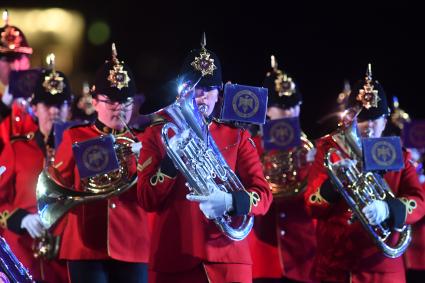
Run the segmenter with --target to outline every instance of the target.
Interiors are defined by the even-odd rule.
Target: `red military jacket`
[[[12,105],[10,115],[4,117],[0,122],[0,154],[5,145],[9,143],[11,138],[20,137],[27,135],[30,135],[36,131],[38,127],[34,119],[21,104],[16,101]]]
[[[37,212],[36,197],[36,186],[39,175],[43,169],[45,164],[45,147],[42,136],[40,132],[36,132],[35,135],[31,134],[28,139],[21,138],[13,141],[5,147],[0,157],[0,164],[5,166],[6,170],[4,174],[0,176],[0,222],[1,226],[4,230],[3,235],[16,256],[29,271],[35,280],[45,280],[45,282],[63,282],[67,277],[66,265],[57,261],[46,261],[39,258],[34,258],[32,248],[33,240],[26,231],[20,227],[23,216]]]
[[[349,272],[378,272],[382,273],[403,272],[403,264],[402,257],[392,259],[385,257],[377,247],[358,221],[349,224],[351,213],[342,197],[331,205],[321,194],[321,186],[328,177],[324,164],[324,157],[330,148],[344,149],[337,135],[334,139],[329,135],[320,139],[317,144],[317,153],[309,175],[307,190],[305,197],[306,203],[314,217],[318,217],[317,236],[318,251],[315,262],[314,273],[318,279],[329,281],[343,281]],[[425,191],[420,187],[415,169],[409,161],[408,156],[404,152],[404,169],[386,173],[384,177],[395,196],[404,204],[405,224],[412,224],[419,220],[424,214],[424,205]],[[394,235],[392,241],[396,241],[397,235]]]
[[[67,222],[63,235],[60,257],[69,260],[84,260],[113,259],[130,262],[148,262],[149,239],[147,213],[138,205],[136,188],[131,188],[117,196],[113,196],[105,200],[97,200],[77,206],[68,213]],[[132,134],[128,131],[119,133],[105,126],[98,119],[94,124],[79,126],[66,130],[63,135],[63,139],[56,153],[54,166],[62,179],[64,185],[78,191],[84,191],[74,157],[72,149],[72,144],[95,138],[104,135],[111,134],[116,137],[123,136],[132,138]],[[128,165],[131,173],[136,173],[136,158]]]
[[[250,247],[253,259],[253,278],[281,278],[284,276],[291,279],[306,282],[311,282],[310,275],[316,250],[315,220],[308,213],[304,201],[303,192],[293,197],[275,198],[267,215],[256,217],[254,225],[254,230],[249,236]],[[306,178],[312,163],[308,163],[300,171],[301,179]],[[259,154],[263,155],[263,149],[260,136],[256,136],[254,140],[256,144]]]
[[[160,164],[166,155],[161,139],[161,131],[163,124],[156,124],[147,128],[142,137],[143,148],[139,159],[138,170],[138,198],[142,206],[148,210],[156,212],[156,221],[152,237],[151,256],[151,267],[157,272],[174,272],[188,270],[202,262],[231,263],[252,264],[251,257],[247,240],[233,241],[223,234],[214,223],[206,218],[201,211],[197,202],[188,201],[185,196],[190,192],[185,185],[186,180],[180,172],[173,179],[161,172]],[[272,194],[263,175],[260,161],[254,145],[247,131],[213,121],[209,126],[209,130],[224,158],[240,179],[249,194],[256,193],[258,197],[250,208],[250,215],[260,215],[266,213],[272,200]]]
[[[425,216],[420,221],[416,222],[413,226],[412,241],[410,245],[405,254],[405,260],[406,268],[409,269],[421,270],[425,270]],[[425,190],[425,182],[421,183],[423,190]]]

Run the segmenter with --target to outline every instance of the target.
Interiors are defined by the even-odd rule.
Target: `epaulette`
[[[169,122],[168,120],[163,117],[159,116],[160,115],[156,115],[151,119],[150,123],[147,123],[145,127],[145,128],[154,126],[167,123],[168,122]]]
[[[74,125],[68,128],[68,129],[72,129],[76,128],[83,127],[90,125],[93,125],[94,123],[95,122],[84,121],[80,124]]]
[[[329,140],[330,139],[332,139],[332,135],[330,134],[328,134],[315,140],[315,143],[317,147],[321,146],[325,146],[329,147],[333,145],[332,144]]]
[[[212,121],[216,122],[216,123],[225,125],[230,126],[230,127],[239,129],[246,130],[250,127],[251,124],[247,123],[240,122],[236,121],[224,121],[218,118],[214,117],[213,119],[212,117]]]
[[[152,124],[148,123],[146,123],[144,124],[130,127],[130,130],[133,132],[138,134],[143,132]]]
[[[34,132],[30,132],[25,135],[14,136],[10,137],[10,143],[13,143],[17,141],[29,141],[33,139],[34,137]]]

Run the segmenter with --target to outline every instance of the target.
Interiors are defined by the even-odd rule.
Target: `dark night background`
[[[336,98],[343,88],[344,79],[354,82],[364,77],[368,61],[372,64],[373,77],[381,82],[390,98],[396,94],[399,98],[401,107],[416,118],[425,118],[423,90],[425,53],[424,16],[420,14],[421,9],[406,1],[391,4],[384,2],[373,7],[369,3],[342,1],[337,4],[312,4],[284,1],[228,1],[224,2],[204,1],[191,2],[129,1],[16,1],[2,1],[1,7],[58,7],[80,11],[83,15],[87,25],[98,18],[107,21],[111,28],[110,40],[105,45],[93,46],[85,38],[79,64],[84,71],[93,75],[98,66],[110,56],[110,42],[117,42],[119,57],[129,63],[135,73],[139,90],[149,98],[163,98],[171,86],[170,81],[175,77],[186,54],[190,49],[198,47],[202,31],[207,32],[207,47],[219,55],[222,64],[224,80],[242,84],[260,85],[269,67],[271,54],[276,55],[280,68],[293,77],[304,97],[301,115],[302,126],[309,136],[317,138],[328,130],[316,122],[336,107]]]

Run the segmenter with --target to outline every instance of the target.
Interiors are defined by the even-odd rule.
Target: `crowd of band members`
[[[66,75],[55,69],[54,63],[43,69],[30,102],[15,98],[8,90],[10,70],[29,70],[29,58],[33,51],[21,30],[8,24],[1,28],[0,73],[1,114],[0,133],[0,164],[7,168],[0,178],[0,231],[17,257],[29,270],[35,280],[42,282],[363,282],[405,282],[406,271],[412,283],[425,273],[424,241],[424,210],[425,184],[420,182],[408,151],[404,151],[404,169],[384,176],[396,197],[391,203],[374,203],[369,209],[372,213],[370,221],[387,220],[396,227],[415,223],[412,244],[403,257],[392,259],[384,257],[358,223],[348,224],[350,214],[345,203],[331,185],[323,165],[324,154],[332,147],[345,148],[329,135],[316,141],[317,153],[310,154],[304,167],[297,173],[308,180],[306,189],[290,196],[274,198],[264,175],[260,157],[264,154],[260,133],[220,121],[214,114],[219,106],[223,88],[220,59],[204,45],[189,52],[178,76],[192,81],[201,76],[203,66],[195,62],[204,57],[210,65],[209,73],[203,76],[196,87],[196,103],[203,106],[209,130],[224,158],[243,183],[246,191],[232,192],[217,191],[208,196],[198,197],[188,191],[185,178],[175,167],[166,153],[161,140],[161,128],[171,118],[165,114],[152,115],[143,129],[129,130],[123,122],[128,123],[133,112],[136,83],[129,66],[121,61],[114,50],[106,63],[100,65],[90,91],[92,106],[96,113],[94,121],[65,130],[59,149],[54,149],[53,122],[71,119],[71,89]],[[79,191],[85,191],[73,154],[72,144],[108,134],[130,138],[142,147],[127,168],[139,178],[134,187],[119,195],[75,207],[50,230],[44,228],[38,215],[35,190],[39,174],[46,168],[60,175],[64,186]],[[285,75],[275,64],[265,78],[264,85],[269,91],[267,115],[270,120],[300,116],[302,97],[295,85],[289,95],[281,95],[278,83]],[[389,117],[387,98],[381,84],[372,82],[380,98],[378,108],[361,111],[359,118],[359,130],[372,129],[375,137],[380,137]],[[246,240],[234,241],[225,236],[211,220],[222,215],[255,215],[254,227]],[[47,235],[60,238],[60,248],[55,258],[34,257],[33,243]],[[363,80],[351,90],[355,95],[365,85]],[[353,94],[347,103],[353,102]]]

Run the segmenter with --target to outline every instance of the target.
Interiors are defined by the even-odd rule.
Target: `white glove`
[[[220,190],[214,190],[210,195],[206,196],[190,194],[186,194],[186,198],[190,201],[200,202],[199,206],[202,212],[203,212],[207,219],[215,219],[222,216],[227,212],[233,210],[233,199],[231,194]]]
[[[13,99],[14,98],[12,94],[9,93],[9,86],[7,85],[4,90],[4,92],[1,99],[4,104],[9,107],[11,106]]]
[[[6,171],[6,167],[4,166],[0,166],[0,176]]]
[[[421,184],[425,183],[425,175],[423,174],[422,174],[419,176],[419,180],[420,184]]]
[[[306,158],[307,162],[312,162],[314,161],[317,150],[316,148],[311,148],[313,149],[309,150],[306,156]]]
[[[389,218],[389,209],[388,204],[384,201],[378,200],[374,200],[374,201],[363,208],[362,211],[365,215],[371,225],[376,225],[380,224],[384,221]]]
[[[142,148],[142,143],[140,142],[136,142],[131,145],[131,149],[134,154],[139,155],[140,151]]]
[[[42,224],[39,215],[35,213],[36,214],[29,214],[25,216],[22,220],[21,224],[21,228],[23,228],[27,230],[27,231],[33,239],[38,238],[42,236],[45,229]]]

